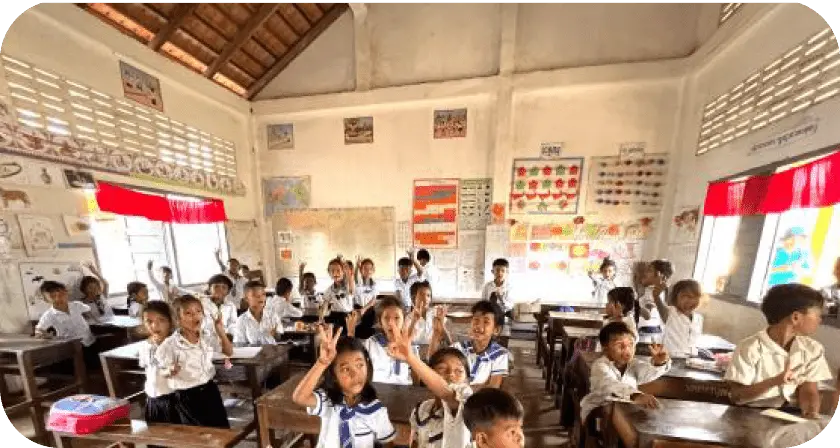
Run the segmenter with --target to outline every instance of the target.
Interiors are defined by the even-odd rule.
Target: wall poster
[[[434,248],[457,248],[458,242],[459,179],[420,179],[414,181],[412,234],[415,247]]]
[[[577,214],[584,160],[584,158],[558,158],[553,160],[533,159],[515,159],[513,163],[513,171],[510,198],[510,214]]]
[[[462,179],[460,182],[460,196],[459,200],[460,206],[460,226],[461,230],[481,230],[485,229],[490,220],[492,201],[492,179]]]
[[[278,177],[263,179],[263,191],[265,203],[265,216],[269,217],[284,210],[309,208],[311,196],[311,183],[309,175],[300,177]]]

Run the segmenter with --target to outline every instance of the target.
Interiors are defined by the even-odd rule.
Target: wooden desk
[[[760,436],[789,423],[760,415],[760,410],[751,408],[666,399],[660,399],[661,408],[656,410],[648,410],[629,403],[614,403],[608,406],[609,422],[605,439],[609,442],[606,446],[616,446],[614,442],[619,440],[628,448],[651,448],[656,441],[677,441],[738,447],[752,447],[759,448]]]
[[[136,445],[159,446],[178,448],[232,448],[245,438],[254,428],[253,422],[243,428],[225,429],[183,425],[161,424],[148,424],[142,420],[124,420],[107,426],[92,434],[80,435],[54,432],[54,438],[57,448],[71,448],[73,439],[82,439],[126,444],[132,447]]]
[[[547,319],[548,326],[545,351],[545,376],[546,380],[545,389],[554,392],[555,374],[563,369],[566,363],[573,353],[574,343],[579,339],[589,337],[597,337],[599,332],[603,325],[603,317],[599,314],[591,312],[547,312]],[[561,363],[556,365],[555,353],[558,337],[562,342]]]
[[[120,345],[138,340],[143,337],[142,333],[145,331],[141,319],[128,316],[115,315],[90,324],[91,332],[98,336],[111,334],[115,335],[117,339],[116,343]],[[107,346],[104,348],[112,348]]]
[[[9,397],[5,387],[5,373],[16,373],[20,375],[23,386],[24,401],[8,405],[4,404],[4,411],[9,417],[28,410],[34,427],[36,441],[43,444],[48,443],[46,439],[47,435],[44,425],[44,409],[41,403],[64,397],[71,394],[84,392],[87,386],[86,379],[87,378],[81,341],[77,339],[49,339],[51,340],[35,339],[25,335],[8,335],[0,335],[0,396]],[[41,392],[36,384],[35,369],[56,364],[66,359],[72,359],[74,367],[74,379],[71,384],[46,393]]]

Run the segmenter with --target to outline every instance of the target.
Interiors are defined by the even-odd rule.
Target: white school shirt
[[[312,308],[319,307],[323,301],[323,294],[315,292],[317,293],[309,294],[305,293],[301,295],[301,303],[304,308]]]
[[[229,278],[233,284],[233,287],[229,293],[228,298],[236,302],[244,298],[244,289],[245,285],[249,280],[242,276],[235,278],[228,272],[230,271],[226,271],[222,274]]]
[[[485,284],[482,293],[482,299],[489,301],[493,293],[496,293],[500,300],[505,312],[512,310],[514,306],[511,294],[510,279],[506,279],[500,286],[495,285],[495,280],[492,280]]]
[[[464,403],[472,394],[472,389],[467,384],[450,384],[449,389],[455,393],[455,399],[459,404],[454,414],[448,405],[442,402],[440,407],[435,410],[436,399],[430,399],[422,402],[415,407],[410,417],[410,421],[412,432],[412,440],[416,441],[418,448],[465,448],[470,446],[471,435],[463,420],[463,409]]]
[[[681,358],[687,358],[697,354],[697,341],[702,333],[703,323],[703,316],[696,312],[692,312],[692,317],[690,318],[682,313],[674,306],[668,306],[668,318],[664,326],[663,344],[672,357]]]
[[[145,370],[146,376],[144,391],[148,397],[155,398],[166,395],[173,392],[168,375],[170,369],[161,369],[155,355],[160,346],[151,343],[148,339],[138,343],[138,360],[139,366]]]
[[[476,353],[474,349],[472,341],[457,342],[452,346],[462,352],[467,358],[470,368],[471,384],[484,384],[488,381],[490,377],[498,375],[507,376],[509,372],[509,365],[510,355],[507,349],[502,346],[492,339],[487,348],[481,353]]]
[[[592,278],[594,288],[593,292],[593,296],[595,303],[601,306],[605,306],[608,300],[608,295],[609,291],[615,288],[615,281],[607,279],[602,276]]]
[[[650,333],[640,329],[647,328],[659,329],[658,333],[662,332],[662,324],[660,315],[653,296],[653,287],[647,287],[639,300],[639,304],[641,308],[649,308],[650,312],[650,319],[646,319],[640,315],[638,325],[641,341],[641,342],[650,343],[649,336]],[[663,294],[667,294],[663,290]]]
[[[402,302],[404,307],[409,308],[413,306],[410,290],[412,284],[413,284],[422,280],[412,273],[404,282],[401,277],[397,276],[394,281],[395,293]]]
[[[174,390],[184,390],[206,384],[214,378],[216,370],[213,364],[214,349],[213,344],[218,342],[216,338],[211,338],[204,334],[200,335],[199,341],[195,344],[190,343],[178,330],[161,344],[155,352],[155,359],[160,369],[169,376],[169,385]],[[180,367],[176,375],[169,374],[176,365]]]
[[[148,274],[149,280],[155,290],[156,290],[161,301],[171,302],[183,294],[187,294],[190,292],[180,288],[177,286],[170,283],[169,286],[158,280],[156,278],[152,270],[148,270]],[[167,291],[169,295],[168,300],[166,295]]]
[[[371,283],[367,285],[362,281],[356,283],[355,294],[355,304],[361,307],[364,307],[377,298],[378,292],[377,284],[371,280]]]
[[[210,340],[215,341],[213,347],[215,351],[221,351],[221,343],[215,329],[215,320],[221,311],[223,325],[227,334],[232,334],[235,328],[238,314],[238,310],[236,305],[226,299],[221,305],[217,305],[208,297],[202,297],[201,300],[205,317],[202,324],[202,333],[207,336]]]
[[[88,321],[91,323],[97,323],[114,316],[113,310],[105,298],[100,296],[93,302],[89,304],[81,300],[79,302],[86,305],[90,308]]]
[[[279,319],[290,318],[298,318],[303,316],[303,310],[296,307],[284,298],[279,296],[274,296],[267,299],[265,308],[266,312],[276,315]]]
[[[378,333],[363,341],[364,345],[370,356],[373,367],[373,375],[372,382],[399,385],[409,385],[413,384],[410,366],[405,362],[397,360],[390,356],[387,351],[387,340],[384,334]],[[415,354],[419,353],[417,346],[412,345]]]
[[[353,437],[353,448],[372,448],[377,444],[383,444],[391,442],[396,436],[396,431],[390,421],[387,410],[378,399],[368,403],[360,404],[353,408],[353,414],[349,421],[350,432]],[[342,404],[336,404],[330,401],[323,389],[319,389],[314,392],[316,400],[315,406],[307,409],[308,415],[320,416],[321,422],[318,442],[316,448],[340,448],[340,443],[339,427],[342,421],[341,412],[347,407]]]
[[[272,330],[275,330],[278,336],[283,333],[283,328],[281,319],[275,314],[270,312],[266,309],[263,310],[263,315],[261,320],[258,322],[249,309],[237,318],[233,334],[233,343],[239,345],[243,344],[248,345],[272,345],[277,343],[276,339],[270,334]]]
[[[671,366],[670,360],[661,366],[655,366],[648,360],[643,360],[635,358],[628,364],[623,375],[615,365],[605,356],[601,356],[592,364],[590,376],[590,392],[580,401],[581,411],[581,418],[584,422],[591,411],[607,403],[609,398],[629,400],[632,395],[639,392],[638,386],[655,380],[670,370]]]
[[[432,291],[435,291],[435,289],[439,283],[440,275],[440,271],[437,267],[430,263],[426,264],[428,265],[423,266],[423,275],[417,275],[419,281],[425,281],[429,283],[432,288]]]
[[[64,339],[73,338],[80,338],[82,343],[86,347],[90,346],[96,341],[83,314],[90,312],[90,307],[83,303],[71,300],[68,304],[68,312],[66,313],[51,307],[44,312],[40,318],[35,328],[40,331],[46,332],[49,328],[53,328],[56,333],[56,337]]]
[[[143,309],[143,305],[136,301],[132,301],[131,305],[129,306],[128,313],[130,317],[140,317],[141,313]]]
[[[825,358],[823,345],[807,336],[796,336],[788,352],[772,340],[765,329],[745,339],[738,343],[730,364],[723,379],[745,385],[751,385],[781,374],[784,370],[785,363],[789,358],[791,368],[796,372],[795,381],[790,384],[772,388],[749,402],[736,403],[759,407],[778,407],[787,402],[796,404],[796,389],[805,382],[816,382],[832,379],[832,374]]]
[[[354,297],[349,292],[347,288],[343,285],[338,287],[333,283],[323,292],[323,300],[330,305],[332,311],[344,313],[348,313],[353,311],[353,303]]]
[[[435,313],[435,309],[430,307],[427,311],[425,316],[418,320],[415,324],[415,330],[413,342],[415,344],[429,344],[433,333],[433,328]]]

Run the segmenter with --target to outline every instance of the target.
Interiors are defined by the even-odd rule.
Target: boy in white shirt
[[[429,344],[432,337],[435,314],[435,309],[430,307],[432,296],[432,287],[427,281],[420,281],[411,285],[410,292],[413,304],[413,310],[411,315],[411,319],[414,324],[414,344]]]
[[[233,345],[267,345],[276,344],[278,338],[283,332],[282,322],[278,315],[266,309],[266,300],[265,287],[260,281],[249,281],[245,287],[245,297],[250,308],[237,318],[233,335]]]
[[[486,388],[477,391],[464,402],[463,418],[464,422],[471,434],[474,448],[502,448],[525,447],[525,439],[523,431],[523,423],[524,411],[520,402],[513,396],[504,390],[493,388]]]
[[[508,350],[494,340],[504,326],[504,316],[498,306],[488,301],[479,301],[472,308],[472,314],[471,327],[468,341],[455,343],[453,347],[464,353],[469,362],[470,370],[471,384],[492,387],[501,387],[504,377],[508,376],[510,357]],[[435,353],[438,339],[433,337],[429,347],[429,353]]]
[[[303,316],[303,310],[293,305],[291,295],[292,295],[293,285],[290,279],[284,277],[279,279],[275,288],[275,295],[267,299],[266,304],[266,312],[272,314],[276,315],[278,319],[299,318]]]
[[[673,274],[673,266],[668,260],[655,260],[647,264],[642,275],[641,284],[646,290],[639,300],[640,304],[638,326],[639,340],[643,343],[652,343],[661,341],[663,331],[661,319],[656,304],[657,299],[664,300],[663,295],[667,294],[668,286],[668,281]]]
[[[417,251],[415,264],[419,264],[422,268],[422,274],[418,269],[418,277],[422,280],[427,282],[434,288],[438,283],[440,273],[436,266],[431,264],[431,256],[428,250],[424,249],[421,249]]]
[[[671,288],[669,305],[664,304],[660,297],[654,297],[661,318],[665,323],[663,341],[665,347],[674,358],[688,358],[698,354],[697,341],[702,334],[703,322],[703,316],[696,312],[704,296],[700,285],[696,280],[689,279],[676,282]]]
[[[85,318],[85,314],[90,312],[89,306],[77,301],[68,301],[68,292],[65,286],[58,282],[47,280],[40,287],[41,294],[52,305],[41,316],[35,328],[35,336],[39,338],[50,338],[50,328],[55,332],[55,337],[63,339],[80,338],[84,347],[92,347],[96,341]]]
[[[209,340],[215,340],[219,343],[212,345],[217,352],[221,350],[221,342],[216,335],[215,324],[216,320],[221,316],[222,324],[227,334],[232,334],[235,327],[238,314],[238,307],[228,299],[230,289],[233,285],[229,277],[222,274],[216,274],[208,281],[210,297],[202,297],[200,301],[205,316],[203,324],[203,333],[207,336]]]
[[[411,271],[413,264],[413,251],[408,251],[412,256],[411,258],[403,257],[398,262],[398,275],[395,279],[395,295],[399,301],[403,304],[404,310],[410,310],[412,306],[410,292],[410,288],[413,283],[420,281],[420,278],[416,275],[412,274]],[[422,267],[418,270],[422,275]]]
[[[819,415],[820,401],[817,383],[832,378],[821,344],[810,337],[820,327],[824,298],[818,291],[802,284],[786,284],[772,287],[765,296],[761,309],[770,325],[760,332],[741,341],[737,346],[724,378],[730,383],[732,400],[740,405],[767,407],[797,406],[805,418],[815,418]]]
[[[484,300],[490,301],[491,297],[495,297],[506,316],[510,317],[511,312],[513,308],[513,303],[510,286],[507,276],[509,268],[509,264],[507,260],[503,258],[495,259],[492,265],[492,271],[494,279],[486,284],[483,289],[482,298]]]
[[[235,258],[230,258],[226,267],[221,258],[221,249],[217,249],[215,253],[216,260],[223,275],[227,276],[231,281],[232,284],[229,293],[229,300],[230,300],[239,307],[244,298],[244,289],[245,285],[249,280],[241,274],[241,263]]]
[[[623,322],[632,332],[636,341],[638,341],[638,332],[636,326],[635,314],[636,306],[636,294],[632,287],[616,287],[609,291],[607,295],[607,301],[605,309],[606,319],[605,325],[612,322]]]
[[[658,408],[658,403],[654,397],[639,391],[637,386],[653,381],[667,372],[671,366],[670,358],[663,346],[657,344],[651,345],[651,361],[643,361],[635,358],[635,342],[632,331],[622,322],[611,322],[600,330],[599,338],[604,354],[592,364],[590,376],[590,392],[581,401],[581,420],[585,423],[593,410],[605,404],[611,399],[631,400],[639,405],[650,408]],[[586,424],[593,424],[593,419]]]
[[[159,298],[167,303],[172,304],[180,295],[190,293],[187,291],[182,289],[176,285],[172,284],[172,276],[173,274],[171,268],[167,266],[161,266],[160,268],[162,275],[162,281],[157,280],[153,271],[153,261],[150,260],[147,265],[147,271],[150,283],[157,290]]]

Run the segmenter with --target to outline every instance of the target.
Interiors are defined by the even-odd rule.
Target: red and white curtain
[[[227,221],[223,201],[216,199],[192,200],[170,199],[163,196],[144,193],[129,189],[105,182],[97,182],[96,199],[100,210],[120,215],[145,217],[149,220],[185,224],[215,223]]]

